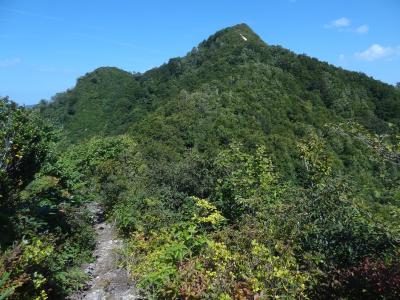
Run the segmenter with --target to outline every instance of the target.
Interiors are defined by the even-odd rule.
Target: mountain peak
[[[232,32],[240,33],[245,34],[252,36],[252,35],[258,37],[256,33],[245,23],[242,23],[238,24],[228,27],[225,28],[216,32],[216,34],[220,33],[224,34]]]
[[[244,43],[246,42],[250,43],[254,42],[259,43],[263,41],[259,37],[246,23],[242,23],[229,27],[225,28],[216,32],[216,33],[212,35],[206,40],[199,45],[199,47],[209,48],[213,45],[223,44],[227,43],[232,44]]]
[[[92,71],[87,73],[83,76],[79,78],[78,77],[77,83],[87,82],[89,81],[93,83],[96,83],[100,81],[106,84],[115,80],[115,79],[128,78],[132,77],[132,74],[124,70],[120,69],[116,67],[110,67],[106,66],[108,67],[99,67]]]

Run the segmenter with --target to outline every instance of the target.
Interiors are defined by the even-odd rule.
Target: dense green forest
[[[94,242],[90,213],[84,204],[95,200],[103,205],[108,219],[114,220],[124,241],[123,262],[146,299],[399,299],[400,290],[400,90],[359,73],[346,71],[305,55],[298,55],[281,47],[267,45],[244,23],[217,32],[181,58],[174,58],[164,65],[141,74],[108,67],[100,68],[79,78],[75,87],[32,109],[22,108],[5,98],[0,101],[0,216],[1,235],[0,298],[31,299],[61,298],[84,286],[87,277],[78,266],[90,260]]]

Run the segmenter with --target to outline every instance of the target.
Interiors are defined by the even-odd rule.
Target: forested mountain
[[[184,57],[171,59],[168,63],[142,74],[133,74],[114,68],[100,68],[80,78],[75,88],[55,96],[53,101],[44,108],[45,113],[63,124],[72,142],[100,133],[109,134],[125,132],[150,113],[165,111],[172,102],[200,92],[205,98],[218,95],[219,103],[239,110],[234,114],[256,119],[252,123],[268,134],[272,132],[277,123],[302,123],[319,126],[326,121],[336,121],[344,118],[356,120],[367,128],[380,133],[388,131],[388,122],[400,125],[400,116],[399,91],[388,85],[369,78],[362,74],[346,71],[303,55],[297,55],[278,46],[268,46],[247,26],[242,24],[218,32],[196,47]],[[226,94],[236,100],[229,102]],[[242,109],[248,109],[244,115]],[[179,112],[169,112],[175,115]]]
[[[44,176],[53,176],[80,199],[101,201],[109,218],[114,220],[126,240],[125,263],[144,295],[150,298],[205,299],[335,298],[366,299],[397,299],[400,295],[399,253],[400,249],[400,90],[359,73],[344,70],[304,55],[298,55],[281,47],[266,44],[245,23],[218,31],[181,58],[174,58],[164,65],[139,75],[108,67],[100,68],[81,77],[73,89],[56,95],[49,103],[42,102],[32,112],[61,130],[60,138],[44,160],[45,169],[38,167],[35,182]],[[80,286],[69,281],[52,280],[52,289],[63,295]],[[31,185],[32,175],[25,185],[10,187],[2,193],[13,191],[14,199],[19,199]],[[18,214],[21,208],[6,203],[4,207],[11,207],[9,214]],[[3,247],[11,247],[8,241]]]
[[[266,145],[275,162],[285,175],[295,179],[300,173],[303,166],[299,157],[297,141],[315,132],[327,142],[327,150],[335,161],[336,172],[344,172],[364,186],[369,186],[368,197],[373,197],[375,185],[378,189],[386,189],[376,172],[376,167],[366,155],[358,155],[363,151],[361,139],[355,139],[342,132],[359,126],[373,134],[384,135],[388,143],[395,143],[400,123],[400,91],[391,86],[374,80],[362,74],[346,71],[303,55],[297,55],[280,47],[266,45],[245,23],[219,31],[203,42],[185,57],[172,59],[166,64],[142,74],[131,74],[115,68],[100,68],[80,78],[74,89],[58,95],[48,104],[40,107],[43,115],[62,124],[67,142],[75,143],[97,135],[105,136],[127,133],[135,137],[146,149],[146,154],[156,157],[166,156],[173,161],[190,148],[213,155],[219,150],[235,140],[250,148],[261,144]],[[395,171],[390,177],[399,176]]]

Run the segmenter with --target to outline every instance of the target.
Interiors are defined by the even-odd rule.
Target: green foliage
[[[364,208],[351,187],[347,184],[342,176],[333,177],[332,170],[332,162],[328,155],[323,141],[314,133],[309,137],[298,144],[311,185],[305,191],[305,201],[300,205],[306,205],[302,208],[306,212],[304,220],[303,239],[305,250],[323,253],[327,259],[337,265],[356,264],[368,255],[379,257],[382,252],[397,244],[396,238],[388,230],[383,228],[378,222],[374,221],[369,212]]]
[[[239,244],[237,248],[230,247],[223,241],[219,241],[217,228],[202,227],[221,214],[207,200],[197,199],[196,204],[208,212],[200,219],[196,212],[191,222],[179,223],[146,236],[138,232],[131,238],[127,251],[127,264],[134,277],[137,278],[139,286],[148,292],[147,297],[152,298],[210,298],[254,296],[263,298],[288,296],[306,298],[305,292],[310,279],[308,274],[300,270],[292,251],[279,242],[271,249],[267,246],[258,242],[250,237],[243,237],[247,241]]]
[[[278,191],[275,189],[277,181],[277,176],[273,168],[271,160],[266,154],[266,148],[261,146],[257,148],[256,153],[250,154],[243,152],[238,144],[232,144],[228,149],[220,152],[215,161],[216,183],[215,194],[215,198],[222,208],[223,213],[233,222],[244,213],[256,213],[263,201],[273,201],[274,196]]]
[[[65,295],[69,290],[76,288],[70,280],[59,281],[61,274],[68,274],[70,269],[90,259],[92,249],[94,245],[93,234],[84,209],[79,207],[82,203],[73,199],[77,192],[70,183],[73,176],[67,168],[55,170],[54,165],[58,164],[55,149],[56,135],[52,127],[39,118],[36,113],[20,107],[6,99],[0,99],[0,136],[2,144],[0,151],[0,224],[2,231],[0,238],[0,256],[1,266],[0,271],[1,285],[0,289],[1,297],[12,297],[18,299],[32,298],[43,299],[50,297]]]
[[[1,145],[0,150],[0,201],[1,209],[12,209],[13,203],[11,198],[15,197],[14,193],[16,193],[28,183],[39,169],[49,149],[50,144],[53,139],[53,134],[48,125],[44,122],[34,113],[19,107],[14,103],[5,98],[0,100],[0,141]]]
[[[297,55],[278,46],[266,45],[245,23],[219,31],[183,57],[171,59],[168,63],[142,74],[132,74],[113,68],[101,68],[80,78],[75,88],[55,96],[52,102],[40,104],[36,109],[43,116],[62,126],[62,141],[58,144],[59,154],[48,150],[52,142],[52,134],[33,112],[25,111],[6,101],[2,101],[0,136],[5,149],[0,150],[1,175],[0,179],[1,205],[9,210],[0,217],[32,240],[41,232],[49,232],[53,238],[45,242],[55,250],[46,267],[65,292],[80,286],[82,278],[75,268],[90,248],[90,232],[77,208],[84,200],[101,199],[108,217],[113,219],[127,240],[126,264],[148,298],[221,299],[320,298],[332,296],[362,298],[365,289],[371,295],[377,295],[389,277],[397,278],[391,267],[396,265],[400,236],[399,158],[400,94],[398,89],[358,73],[343,70],[304,55]],[[5,269],[1,278],[8,278],[4,291],[21,289],[28,281],[37,283],[36,296],[49,281],[44,282],[40,272],[9,276],[11,269]],[[394,298],[397,286],[394,282],[385,297]],[[376,276],[376,267],[385,274],[382,278]]]
[[[7,287],[6,284],[7,281],[10,275],[10,274],[6,272],[2,272],[1,271],[2,275],[0,279],[0,300],[2,300],[6,299],[11,296],[14,292],[15,288],[15,286],[11,286]]]
[[[331,175],[332,169],[332,159],[327,150],[324,140],[320,138],[317,134],[313,132],[305,138],[299,141],[298,146],[305,168],[307,172],[309,184],[313,186],[316,184],[323,184],[323,179],[327,178]]]
[[[247,271],[255,277],[252,281],[252,289],[256,292],[260,293],[260,297],[266,296],[275,298],[286,297],[290,297],[307,298],[305,291],[306,291],[306,285],[310,280],[309,275],[299,270],[299,266],[294,256],[287,247],[279,243],[277,243],[272,251],[268,247],[261,245],[255,241],[252,241],[251,258]]]
[[[318,293],[326,293],[322,286],[329,286],[332,274],[338,268],[352,268],[368,257],[381,258],[395,257],[398,244],[398,236],[371,218],[368,211],[363,207],[340,177],[333,177],[332,163],[325,155],[327,147],[316,134],[312,133],[308,144],[300,143],[300,154],[307,165],[304,178],[308,178],[304,188],[282,181],[263,147],[258,147],[252,154],[236,143],[217,155],[213,165],[214,189],[209,200],[192,197],[195,203],[182,207],[179,215],[172,215],[172,219],[148,233],[139,231],[131,237],[127,253],[127,263],[141,287],[150,298],[191,298],[287,297],[300,298],[317,297]],[[185,218],[183,223],[173,221],[190,214],[192,218]],[[227,217],[231,226],[224,222]]]
[[[154,232],[146,239],[139,231],[131,240],[128,250],[128,266],[134,277],[139,278],[138,286],[147,290],[151,298],[165,296],[173,298],[177,296],[179,292],[179,284],[180,280],[179,265],[186,259],[195,255],[206,245],[207,239],[199,231],[195,224],[187,223],[173,225],[165,230]]]
[[[197,207],[198,212],[195,212],[195,213],[192,219],[195,222],[199,224],[203,224],[206,226],[217,227],[221,225],[221,224],[225,222],[225,218],[217,209],[217,208],[206,200],[205,199],[201,199],[194,197],[195,203]]]
[[[87,74],[78,80],[78,84],[77,89],[69,90],[67,92],[58,94],[54,97],[54,102],[48,103],[42,102],[38,108],[44,115],[56,123],[65,125],[65,129],[72,132],[74,140],[95,136],[104,130],[108,133],[122,133],[122,128],[126,129],[126,123],[135,118],[140,118],[141,110],[137,106],[136,111],[133,115],[126,118],[120,118],[123,113],[132,109],[132,100],[135,101],[135,94],[139,85],[133,78],[132,74],[115,68],[99,68],[94,72]],[[116,117],[109,118],[110,115],[114,115]]]

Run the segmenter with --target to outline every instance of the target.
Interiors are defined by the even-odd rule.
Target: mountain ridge
[[[245,145],[268,144],[279,165],[294,177],[300,164],[294,157],[296,150],[296,141],[311,129],[326,134],[325,123],[338,124],[350,121],[359,123],[370,131],[379,134],[385,133],[392,135],[400,127],[400,91],[358,73],[346,71],[303,55],[298,55],[281,47],[266,45],[246,24],[239,24],[219,31],[202,42],[185,56],[171,59],[167,63],[141,74],[134,74],[115,68],[99,68],[79,79],[76,88],[58,95],[51,102],[38,108],[45,117],[54,120],[63,127],[65,143],[77,142],[99,135],[103,136],[129,133],[148,146],[148,152],[155,156],[154,149],[168,148],[170,159],[176,158],[189,147],[212,152],[235,140],[241,140]],[[342,148],[332,145],[343,164],[354,166],[354,162],[347,162]],[[246,42],[241,34],[249,37]]]
[[[150,143],[161,141],[181,153],[190,145],[196,148],[205,149],[211,144],[222,145],[238,139],[250,144],[266,142],[273,137],[295,140],[312,127],[323,131],[324,124],[350,121],[356,121],[374,133],[390,133],[397,130],[400,125],[400,92],[393,87],[369,78],[365,75],[340,69],[304,55],[298,55],[279,46],[268,46],[245,24],[239,24],[216,32],[183,57],[172,58],[167,63],[141,74],[134,74],[112,67],[99,68],[78,79],[76,87],[55,97],[51,103],[40,105],[39,109],[45,117],[54,120],[63,126],[66,141],[75,143],[96,135],[111,135],[129,133],[144,141],[152,137]],[[207,131],[213,132],[217,136],[205,138]],[[243,130],[233,130],[240,123]],[[151,125],[161,121],[160,128]]]
[[[279,46],[269,46],[264,42],[245,24],[241,24],[223,29],[217,32],[202,42],[185,56],[173,58],[166,63],[158,67],[149,70],[141,74],[137,74],[130,76],[131,73],[114,67],[101,67],[87,73],[76,81],[78,86],[80,81],[88,76],[95,76],[102,72],[110,71],[124,73],[127,78],[135,79],[141,76],[146,80],[150,77],[157,79],[161,77],[165,80],[171,79],[171,75],[179,76],[182,71],[182,63],[187,62],[193,66],[199,67],[204,59],[199,61],[199,53],[206,52],[209,50],[205,58],[206,60],[212,58],[212,53],[220,46],[226,46],[233,45],[233,49],[229,49],[234,55],[238,56],[243,55],[243,49],[250,49],[247,54],[256,56],[255,58],[272,66],[276,66],[293,75],[296,71],[293,67],[293,61],[300,58],[307,64],[309,60],[317,62],[322,69],[330,68],[337,72],[342,76],[346,76],[350,81],[355,79],[369,82],[375,82],[385,89],[392,89],[393,87],[385,83],[376,81],[364,74],[351,71],[347,71],[329,64],[301,54],[296,54]],[[256,53],[259,47],[270,50],[263,53]],[[248,34],[249,40],[245,41],[241,38],[240,34]],[[284,54],[286,59],[280,59],[278,55],[282,56]],[[54,97],[53,103],[57,101],[57,97]]]

